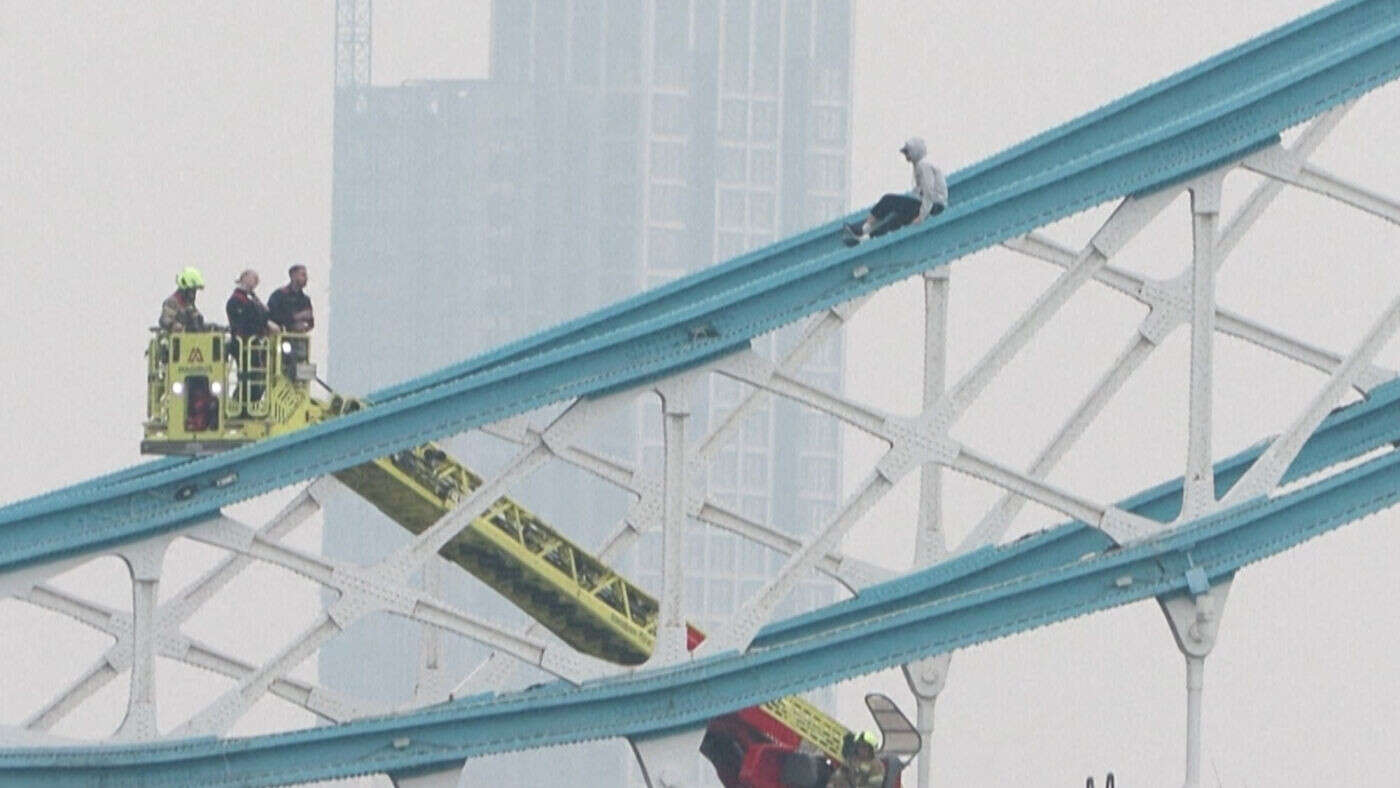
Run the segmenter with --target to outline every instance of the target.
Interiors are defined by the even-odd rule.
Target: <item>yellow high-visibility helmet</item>
[[[176,280],[177,287],[181,289],[204,289],[204,282],[201,272],[196,268],[191,266],[185,268],[177,275]]]
[[[861,732],[856,738],[855,744],[866,744],[870,746],[873,751],[878,751],[879,747],[879,737],[875,732],[867,730]]]

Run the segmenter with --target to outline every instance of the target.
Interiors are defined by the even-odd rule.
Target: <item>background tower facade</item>
[[[620,299],[838,215],[849,204],[851,7],[845,2],[730,0],[535,0],[493,4],[490,78],[483,80],[423,80],[385,88],[342,78],[338,56],[333,199],[331,307],[339,318],[329,354],[331,381],[346,392],[366,393]],[[840,496],[840,434],[829,421],[784,401],[759,409],[712,462],[705,481],[715,503],[793,533],[806,532],[833,511]],[[322,651],[320,675],[330,687],[399,702],[412,694],[416,672],[418,632],[385,616],[362,625]],[[708,528],[694,527],[687,537],[686,607],[703,627],[726,618],[781,564],[783,557]],[[627,498],[565,468],[550,467],[529,479],[516,496],[587,548],[598,544],[627,508]],[[329,554],[368,561],[407,537],[366,505],[346,499],[327,511],[326,549]],[[644,401],[591,445],[640,467],[660,467],[660,407]],[[693,428],[705,430],[738,403],[741,386],[716,378],[692,394]],[[456,577],[447,581],[463,605],[509,620],[522,617],[483,586]],[[645,588],[659,589],[659,537],[647,537],[622,569]],[[842,348],[835,342],[812,358],[802,373],[832,390],[841,386]],[[587,755],[607,784],[623,784],[630,757],[611,745]],[[469,463],[487,470],[507,453],[488,441],[463,438],[453,445]],[[790,613],[830,601],[835,592],[822,580],[797,589],[788,603]],[[448,642],[448,670],[458,673],[482,654],[471,644]],[[764,338],[755,349],[780,355],[793,334],[788,331]]]
[[[338,91],[347,88],[370,86],[372,79],[371,59],[372,51],[372,0],[336,0],[335,40],[335,86]]]

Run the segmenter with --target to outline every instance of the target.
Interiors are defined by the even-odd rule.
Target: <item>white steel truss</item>
[[[296,665],[365,615],[385,612],[420,623],[425,631],[416,704],[440,701],[457,677],[443,673],[441,632],[454,633],[487,645],[493,654],[455,688],[456,694],[503,687],[522,663],[576,683],[625,670],[573,651],[544,637],[538,624],[513,632],[443,602],[441,549],[493,503],[550,460],[570,464],[632,495],[634,502],[598,553],[603,561],[615,561],[645,532],[662,534],[657,644],[649,666],[687,660],[683,530],[692,519],[786,555],[782,568],[700,647],[704,652],[746,648],[797,583],[821,572],[853,593],[894,573],[843,554],[840,543],[852,527],[911,470],[920,470],[918,524],[911,570],[930,566],[950,555],[942,512],[944,467],[1000,487],[1001,497],[951,551],[955,554],[1000,540],[1028,500],[1100,529],[1120,545],[1150,538],[1167,527],[1046,479],[1145,360],[1180,326],[1191,327],[1190,380],[1181,523],[1272,493],[1302,446],[1331,408],[1351,389],[1366,392],[1395,374],[1375,365],[1375,356],[1400,327],[1400,297],[1393,300],[1349,354],[1336,354],[1217,305],[1215,278],[1226,259],[1285,186],[1296,186],[1400,225],[1400,204],[1310,165],[1308,159],[1346,111],[1344,106],[1314,120],[1290,149],[1277,145],[1158,193],[1126,197],[1080,250],[1069,249],[1036,232],[1006,243],[1006,248],[1059,267],[1059,276],[951,388],[946,388],[948,269],[924,273],[923,404],[916,415],[897,415],[806,381],[799,371],[814,350],[837,333],[865,298],[814,315],[793,349],[776,363],[749,349],[634,390],[573,402],[543,430],[515,417],[483,430],[518,445],[516,455],[453,510],[373,566],[360,566],[312,554],[286,544],[281,538],[319,509],[319,499],[337,483],[325,478],[297,494],[278,516],[258,531],[222,516],[184,532],[231,555],[161,605],[157,594],[169,537],[115,549],[129,567],[133,588],[132,614],[114,610],[43,582],[75,562],[10,575],[0,590],[104,632],[117,641],[96,663],[24,721],[23,729],[42,734],[123,672],[130,672],[129,704],[116,738],[156,738],[155,659],[172,658],[233,678],[237,684],[174,731],[173,735],[222,734],[260,697],[271,692],[333,722],[386,710],[289,677]],[[1095,280],[1147,306],[1148,313],[1105,371],[1024,471],[950,437],[950,431],[1009,363],[1085,284]],[[773,395],[804,406],[884,442],[885,452],[833,514],[802,539],[708,499],[701,472],[750,415]],[[1218,499],[1212,468],[1211,428],[1217,332],[1236,337],[1329,375],[1322,388],[1236,484]],[[336,593],[326,610],[264,663],[255,665],[182,634],[181,624],[255,559],[290,571]],[[1200,694],[1204,665],[1228,587],[1195,578],[1189,596],[1161,602],[1188,663],[1188,785],[1199,779]],[[1184,190],[1191,196],[1192,250],[1189,267],[1174,279],[1157,280],[1110,265],[1112,258]],[[586,432],[641,394],[660,396],[664,459],[659,468],[633,467],[585,447]],[[718,374],[746,385],[747,395],[704,436],[688,436],[688,390],[702,377]],[[926,788],[935,699],[948,675],[948,655],[904,666],[925,741],[918,785]],[[1228,222],[1220,224],[1221,181],[1236,166],[1266,177]],[[639,759],[671,758],[695,742],[696,730],[674,739],[632,742]],[[422,588],[408,580],[422,569]]]

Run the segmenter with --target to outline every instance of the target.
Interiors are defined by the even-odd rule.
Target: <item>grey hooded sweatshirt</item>
[[[907,140],[901,151],[907,151],[912,162],[913,170],[913,184],[915,192],[922,203],[915,222],[921,221],[928,216],[934,205],[945,208],[948,201],[948,190],[943,173],[926,158],[926,145],[922,138],[914,137]]]

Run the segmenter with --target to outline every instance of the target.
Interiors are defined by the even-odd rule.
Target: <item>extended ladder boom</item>
[[[656,600],[510,498],[502,496],[439,551],[441,555],[482,580],[578,651],[621,664],[641,664],[651,655],[659,617]],[[335,473],[339,480],[408,531],[420,534],[478,488],[484,480],[433,443],[427,443]],[[758,707],[760,711],[834,759],[841,760],[841,745],[847,729],[810,703],[797,696],[773,700]],[[337,396],[323,409],[327,418],[361,409],[361,402]],[[697,628],[688,625],[688,647],[694,649],[705,637]]]

